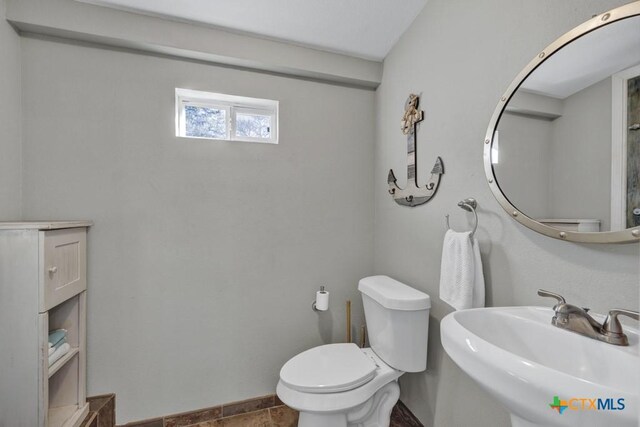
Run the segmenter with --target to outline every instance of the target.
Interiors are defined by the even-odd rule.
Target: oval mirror
[[[555,238],[579,242],[607,243],[640,241],[640,0],[593,18],[558,39],[538,55],[516,78],[500,101],[491,119],[485,140],[484,161],[487,180],[495,196],[506,211],[515,219],[533,230]]]

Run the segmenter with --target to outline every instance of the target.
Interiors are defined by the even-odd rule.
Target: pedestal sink
[[[622,347],[601,342],[556,327],[550,324],[554,311],[541,307],[506,307],[473,309],[454,312],[446,316],[441,323],[441,335],[444,348],[455,363],[508,409],[514,427],[552,426],[583,427],[639,427],[640,363],[640,350],[638,329],[624,326],[630,346]],[[592,315],[600,322],[604,316]]]

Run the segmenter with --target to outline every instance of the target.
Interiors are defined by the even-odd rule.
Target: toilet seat
[[[371,348],[364,348],[360,350],[368,357],[373,360],[377,367],[374,376],[371,380],[360,386],[344,392],[326,393],[303,392],[290,387],[281,380],[278,381],[277,390],[278,397],[288,406],[299,411],[330,413],[345,411],[361,405],[387,384],[398,379],[404,373],[387,365],[383,360],[379,358]]]
[[[332,344],[316,347],[301,353],[289,360],[280,371],[280,381],[291,389],[307,393],[334,393],[347,391],[359,387],[368,382],[375,376],[377,366],[373,359],[354,344],[350,343]]]

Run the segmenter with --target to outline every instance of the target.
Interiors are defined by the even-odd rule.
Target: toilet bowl
[[[353,343],[330,344],[316,347],[296,355],[282,367],[276,393],[284,403],[300,412],[299,427],[389,427],[391,411],[399,398],[400,391],[397,379],[406,372],[419,372],[426,368],[428,317],[430,306],[429,296],[386,276],[373,276],[361,280],[358,287],[362,295],[371,348],[360,348]]]
[[[283,366],[277,388],[277,394],[284,403],[300,412],[299,426],[311,427],[360,425],[365,426],[388,426],[390,413],[399,397],[399,390],[397,379],[404,373],[389,366],[369,348],[361,349],[354,344],[330,344],[311,349],[296,356]]]

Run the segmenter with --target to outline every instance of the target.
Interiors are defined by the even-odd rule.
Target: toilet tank
[[[362,295],[368,334],[370,345],[374,352],[390,366],[398,370],[406,372],[419,372],[426,369],[430,299],[428,295],[387,276],[371,276],[360,280],[358,288]]]

